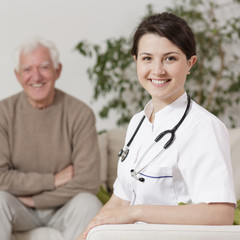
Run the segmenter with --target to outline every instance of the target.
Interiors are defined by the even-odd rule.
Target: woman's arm
[[[129,206],[129,202],[120,199],[114,195],[113,196],[108,203],[108,204],[103,207],[98,214],[89,224],[81,236],[77,240],[85,239],[89,231],[93,228],[100,225],[107,224],[128,224],[136,222],[143,222],[155,224],[165,224],[200,225],[232,225],[234,216],[234,204],[228,203],[215,203],[205,204],[205,203],[190,205],[167,206],[151,205],[141,205]]]
[[[145,205],[137,205],[130,207],[132,208],[131,215],[132,215],[129,219],[133,218],[135,222],[138,221],[150,223],[169,224],[175,224],[198,225],[232,225],[234,216],[234,204],[228,203],[211,203],[209,204],[203,203],[199,204],[190,205],[170,206]]]
[[[120,224],[125,223],[125,224],[137,222],[143,222],[157,224],[175,224],[198,225],[232,225],[234,216],[234,204],[228,203],[211,203],[209,204],[203,203],[199,204],[187,205],[170,206],[150,205],[120,206],[112,208],[107,208],[101,211],[101,216],[98,216],[93,220],[92,225],[113,224]]]

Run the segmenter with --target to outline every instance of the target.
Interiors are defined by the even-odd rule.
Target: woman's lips
[[[160,85],[158,86],[165,84],[170,81],[172,80],[170,79],[148,79],[155,85]]]

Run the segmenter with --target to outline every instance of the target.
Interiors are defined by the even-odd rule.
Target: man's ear
[[[137,59],[136,55],[133,56],[133,57],[133,58],[136,63]]]
[[[62,70],[62,65],[60,62],[57,69],[56,68],[57,78],[59,78]]]

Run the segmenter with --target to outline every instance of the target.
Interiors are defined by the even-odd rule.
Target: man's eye
[[[48,69],[50,67],[46,66],[41,66],[40,69]]]

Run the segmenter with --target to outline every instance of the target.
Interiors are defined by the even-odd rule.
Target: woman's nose
[[[161,75],[165,74],[165,70],[164,65],[161,61],[158,61],[154,63],[153,70],[153,74],[157,75]]]

